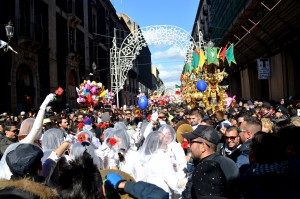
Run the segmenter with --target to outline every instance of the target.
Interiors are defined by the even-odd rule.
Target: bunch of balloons
[[[97,106],[99,102],[105,102],[112,100],[114,96],[114,94],[105,89],[102,83],[88,80],[84,80],[84,82],[80,84],[79,88],[76,87],[77,95],[78,95],[77,102],[83,106],[89,107],[93,107]]]
[[[176,102],[175,101],[175,97],[171,95],[172,96],[166,95],[161,96],[161,95],[156,93],[156,91],[154,91],[152,95],[151,97],[150,95],[149,103],[153,105],[164,105],[172,103]]]

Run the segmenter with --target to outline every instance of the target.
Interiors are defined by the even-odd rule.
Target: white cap
[[[22,116],[26,115],[25,114],[25,112],[23,111],[19,114]]]

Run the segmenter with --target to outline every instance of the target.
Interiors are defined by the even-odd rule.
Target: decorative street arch
[[[127,73],[133,66],[133,62],[140,53],[141,49],[146,46],[155,45],[166,46],[168,45],[175,46],[186,51],[186,57],[185,62],[190,63],[192,58],[193,49],[196,47],[197,48],[203,44],[203,40],[201,38],[198,45],[187,31],[179,27],[170,25],[156,25],[154,26],[148,26],[143,28],[137,29],[132,32],[125,38],[120,47],[117,47],[116,39],[114,36],[113,42],[113,46],[110,50],[110,63],[111,85],[111,91],[116,94],[117,98],[117,106],[119,106],[118,101],[118,92],[123,89],[123,86],[127,77]]]

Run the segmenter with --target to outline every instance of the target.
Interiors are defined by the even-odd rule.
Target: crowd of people
[[[223,109],[214,112],[201,107],[190,108],[184,104],[150,105],[144,110],[135,105],[118,108],[107,105],[97,108],[92,107],[73,110],[68,109],[58,112],[51,107],[55,94],[48,94],[38,111],[22,112],[17,116],[12,116],[6,112],[1,114],[0,123],[0,198],[119,198],[125,195],[132,198],[170,198],[174,199],[187,198],[300,198],[299,182],[300,176],[300,156],[299,152],[300,128],[300,120],[297,114],[297,104],[281,102],[275,103],[246,100],[234,101]]]

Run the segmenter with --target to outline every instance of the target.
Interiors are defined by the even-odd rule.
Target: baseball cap
[[[215,144],[216,146],[219,143],[220,139],[220,137],[218,131],[214,129],[214,127],[206,125],[198,125],[198,126],[194,131],[190,133],[182,134],[183,137],[189,140],[191,140],[199,137],[204,139],[211,143]]]

